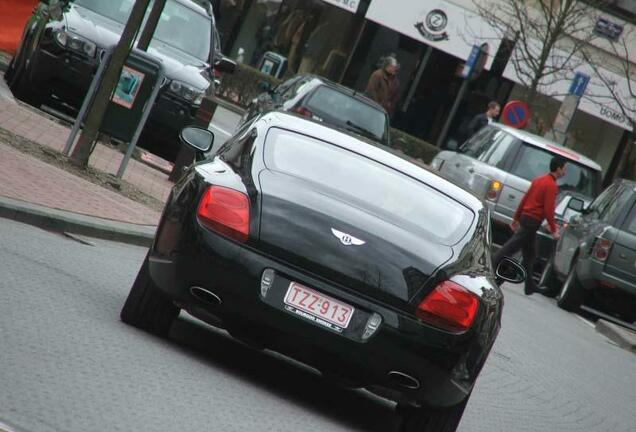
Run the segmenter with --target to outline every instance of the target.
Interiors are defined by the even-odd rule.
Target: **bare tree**
[[[621,119],[631,127],[631,134],[615,173],[620,177],[636,179],[636,152],[634,148],[636,143],[636,82],[636,65],[630,53],[628,42],[636,33],[633,29],[624,33],[618,41],[609,44],[613,62],[590,50],[583,50],[582,55],[589,64],[595,75],[608,92],[603,95],[589,95],[591,100],[600,105],[603,100],[614,101],[613,105],[619,109]],[[619,86],[616,79],[616,75],[624,79],[626,86]]]
[[[596,37],[592,30],[598,11],[595,7],[606,1],[554,0],[473,0],[479,14],[502,38],[511,39],[515,44],[510,61],[521,84],[526,87],[525,99],[534,113],[537,103],[537,95],[556,83],[565,80],[583,61],[578,53]],[[547,96],[557,96],[548,92]]]

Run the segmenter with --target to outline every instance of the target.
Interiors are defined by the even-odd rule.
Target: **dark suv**
[[[600,195],[579,215],[574,216],[558,241],[555,254],[546,267],[542,278],[552,294],[558,294],[557,305],[567,310],[575,311],[584,304],[616,314],[625,321],[631,322],[636,320],[636,182],[625,180],[617,180]]]
[[[20,46],[6,73],[5,78],[16,97],[34,106],[45,104],[76,112],[81,105],[106,49],[117,43],[134,4],[134,0],[75,0],[59,20],[52,20],[45,25],[43,33],[37,30],[43,27],[42,17],[36,13],[27,23]],[[210,74],[210,66],[214,64],[215,54],[213,39],[214,35],[214,20],[207,10],[188,0],[167,0],[165,7],[147,52],[161,60],[167,80],[162,87],[139,144],[170,160],[174,159],[179,147],[178,133],[183,127],[194,122],[195,114],[204,96],[213,91]]]
[[[271,89],[268,83],[261,83],[264,92],[252,101],[241,121],[239,127],[247,121],[262,113],[277,110],[289,111],[320,122],[329,126],[355,133],[382,144],[389,145],[389,120],[386,111],[379,105],[362,94],[336,83],[315,75],[303,74],[293,77]]]

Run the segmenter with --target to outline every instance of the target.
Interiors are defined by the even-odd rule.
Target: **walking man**
[[[510,227],[515,232],[512,236],[493,257],[493,264],[495,268],[503,257],[512,255],[521,249],[523,257],[523,265],[527,274],[524,291],[525,295],[531,295],[536,289],[532,276],[532,271],[536,253],[536,234],[544,219],[547,220],[553,238],[557,241],[560,236],[554,217],[554,213],[558,188],[556,181],[566,173],[566,159],[560,156],[554,156],[550,163],[550,173],[534,178],[530,187],[523,197],[515,213]]]
[[[477,115],[471,119],[466,128],[466,132],[467,134],[466,139],[467,139],[478,131],[485,126],[491,123],[499,116],[500,112],[500,104],[494,101],[488,103],[486,112]]]

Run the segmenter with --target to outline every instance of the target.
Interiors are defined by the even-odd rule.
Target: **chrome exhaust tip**
[[[203,302],[212,305],[219,305],[223,302],[220,297],[212,292],[204,288],[197,286],[190,287],[190,292],[194,297]]]
[[[391,382],[401,387],[413,390],[419,388],[420,384],[419,380],[405,373],[397,371],[390,371],[387,375]]]

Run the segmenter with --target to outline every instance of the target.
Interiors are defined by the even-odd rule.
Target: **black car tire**
[[[554,257],[551,257],[547,262],[541,274],[536,290],[544,296],[554,298],[559,292],[559,286],[558,281],[555,276],[553,271],[554,265]]]
[[[561,291],[557,300],[557,305],[562,309],[573,312],[577,312],[583,301],[584,293],[583,289],[580,284],[576,275],[576,260],[572,265],[566,279],[563,284]]]
[[[11,72],[9,77],[7,80],[7,84],[11,90],[15,98],[35,107],[39,108],[42,103],[42,99],[33,89],[32,83],[30,82],[28,77],[29,71],[26,58],[22,49],[21,52],[16,59],[12,60]]]
[[[150,277],[148,266],[148,256],[146,256],[120,314],[121,320],[125,323],[139,328],[162,337],[167,336],[171,325],[179,313],[179,308],[172,303],[158,288],[154,283]]]
[[[399,432],[453,432],[457,429],[468,401],[470,397],[466,397],[463,401],[456,405],[448,408],[443,408],[424,406],[418,408],[398,405],[396,409],[401,416],[401,424]]]

